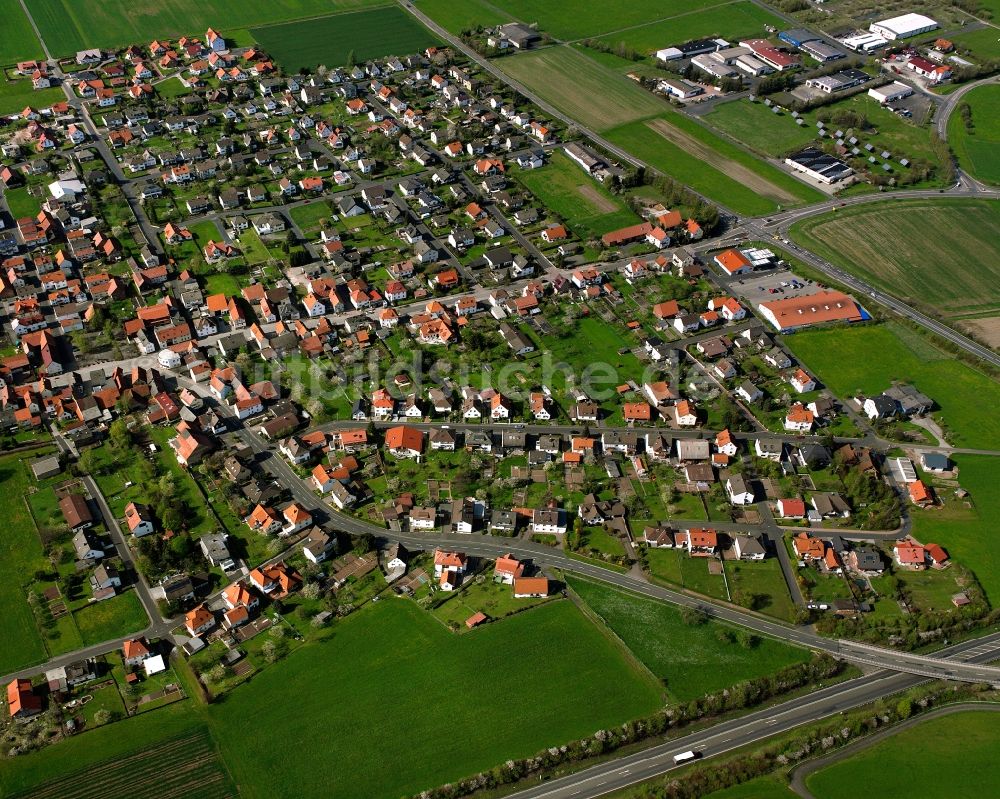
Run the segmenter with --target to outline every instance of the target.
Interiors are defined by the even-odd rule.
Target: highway
[[[916,676],[878,672],[818,690],[800,699],[793,699],[776,706],[766,707],[744,716],[716,724],[706,730],[679,737],[639,752],[591,767],[567,776],[549,780],[510,795],[511,799],[593,799],[657,777],[679,768],[672,759],[675,755],[688,751],[698,752],[702,758],[718,757],[734,750],[894,694],[924,682]],[[987,637],[953,646],[939,653],[950,661],[980,663],[1000,657],[1000,632]]]

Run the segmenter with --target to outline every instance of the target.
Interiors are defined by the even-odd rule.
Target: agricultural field
[[[603,185],[592,178],[560,151],[553,154],[550,163],[542,168],[519,172],[516,178],[550,210],[559,216],[577,236],[583,239],[597,238],[609,231],[639,222],[637,215],[630,210],[619,197],[612,195]]]
[[[954,458],[959,468],[959,484],[971,494],[967,500],[959,499],[943,488],[937,492],[945,507],[911,512],[914,534],[919,541],[933,541],[944,547],[951,556],[974,572],[992,605],[1000,601],[1000,555],[993,546],[983,546],[983,531],[989,528],[993,519],[1000,518],[1000,482],[997,478],[999,462],[995,457],[961,455]]]
[[[120,638],[143,629],[150,623],[136,592],[126,591],[115,597],[101,602],[88,605],[74,612],[74,618],[83,640],[84,646],[90,646],[110,640]]]
[[[983,410],[1000,404],[1000,384],[935,347],[928,339],[896,323],[799,332],[786,338],[785,342],[806,367],[815,373],[830,390],[840,397],[849,397],[859,391],[865,394],[879,394],[895,380],[907,381],[932,398],[940,408],[931,414],[944,430],[949,443],[955,446],[994,449],[1000,449],[1000,418]]]
[[[461,3],[456,3],[451,0],[418,0],[414,4],[417,9],[428,16],[451,33],[458,34],[465,30],[472,30],[480,26],[491,27],[512,21],[512,17],[504,13],[496,5],[483,0],[467,0]]]
[[[782,157],[816,140],[815,128],[808,126],[798,126],[787,112],[776,114],[761,102],[751,102],[745,98],[716,104],[712,111],[702,117],[704,121],[720,131],[729,135],[749,148],[769,157]]]
[[[666,604],[625,593],[580,578],[570,577],[566,581],[652,672],[663,681],[673,700],[683,702],[723,689],[741,681],[770,674],[786,666],[809,660],[809,652],[763,637],[748,647],[737,641],[737,631],[713,620],[694,626],[685,624],[678,609]],[[735,637],[725,641],[720,633],[729,629]]]
[[[94,799],[118,795],[126,782],[128,795],[140,799],[153,799],[164,796],[182,796],[197,799],[226,799],[237,795],[235,786],[219,757],[207,726],[190,713],[190,707],[183,704],[117,723],[65,741],[36,753],[5,762],[0,772],[0,793],[11,799]]]
[[[951,320],[967,315],[1000,311],[1000,201],[936,198],[932,199],[861,205],[808,219],[791,227],[792,238],[828,260],[910,303]]]
[[[303,69],[315,69],[317,65],[342,66],[353,60],[363,62],[367,60],[392,55],[402,56],[419,51],[437,43],[435,37],[409,14],[394,6],[338,15],[250,29],[251,36],[290,74]]]
[[[35,485],[26,460],[17,455],[0,458],[0,482],[6,496],[13,498],[5,504],[5,522],[0,539],[0,606],[5,610],[0,616],[0,639],[5,643],[0,649],[0,673],[10,672],[44,659],[46,652],[31,608],[26,600],[26,586],[35,571],[48,565],[26,498]]]
[[[61,89],[57,87],[35,91],[30,80],[24,79],[9,81],[4,78],[0,83],[0,115],[11,115],[19,112],[29,105],[35,108],[46,108],[66,97]]]
[[[790,206],[820,199],[819,193],[778,168],[765,163],[680,114],[670,114],[658,118],[631,122],[606,132],[606,138],[647,162],[651,166],[742,214],[763,215],[774,212],[779,206]]]
[[[890,736],[856,754],[807,776],[806,785],[815,799],[840,799],[864,794],[889,799],[918,795],[923,799],[949,799],[956,796],[996,796],[1000,791],[1000,775],[995,768],[996,742],[1000,732],[1000,713],[970,710],[923,721]],[[934,758],[914,757],[914,752],[934,751]]]
[[[335,652],[328,656],[316,649],[323,643],[301,647],[278,666],[258,674],[250,685],[232,690],[224,703],[210,708],[212,726],[227,762],[247,799],[276,796],[283,790],[288,773],[296,774],[296,791],[304,796],[370,797],[407,795],[475,772],[655,710],[660,704],[660,689],[652,679],[636,670],[614,644],[569,602],[552,602],[464,635],[455,635],[410,601],[388,599],[357,612],[336,626]],[[310,706],[311,713],[284,713],[281,725],[272,724],[275,708]],[[495,713],[495,701],[503,699],[504,722]],[[316,769],[315,763],[337,763],[337,769]],[[362,739],[355,733],[362,726],[371,733]],[[250,727],[257,731],[252,737],[240,734]],[[507,723],[516,719],[530,719],[530,723]]]
[[[213,26],[225,37],[228,28],[242,28],[328,14],[332,11],[350,11],[385,4],[385,0],[273,0],[267,3],[247,3],[240,0],[161,0],[152,6],[135,4],[124,0],[26,0],[30,12],[54,56],[70,55],[81,49],[92,47],[118,47],[132,43],[145,44],[157,38],[172,38],[183,34],[203,36],[207,27]]]
[[[636,27],[614,26],[621,29],[597,38],[615,47],[621,43],[641,53],[653,53],[662,48],[698,38],[721,37],[735,41],[751,35],[766,36],[765,25],[770,25],[780,29],[786,24],[779,18],[747,0],[739,0],[703,9],[678,8],[673,16]]]
[[[964,95],[948,120],[948,140],[959,161],[960,166],[973,177],[986,183],[1000,184],[1000,85],[993,84],[978,87]],[[963,117],[962,108],[968,104],[971,122],[968,127]],[[993,33],[1000,34],[1000,30]]]
[[[0,0],[0,17],[3,21],[0,31],[0,65],[5,66],[26,60],[43,58],[44,54],[27,17],[24,13],[19,0]]]
[[[526,52],[502,59],[496,63],[506,73],[564,113],[599,132],[640,119],[662,113],[666,110],[665,101],[649,93],[627,78],[570,47],[553,47]]]
[[[545,3],[539,3],[532,0],[493,0],[492,5],[509,14],[516,19],[528,23],[538,23],[539,29],[558,39],[571,40],[596,36],[624,28],[636,26],[715,5],[714,0],[633,0],[627,3],[609,3],[598,0],[551,0]]]

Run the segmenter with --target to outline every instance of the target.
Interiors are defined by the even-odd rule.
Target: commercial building
[[[840,59],[846,58],[846,53],[822,41],[817,40],[803,43],[799,48],[810,57],[821,63],[826,63]]]
[[[838,41],[846,47],[856,52],[863,53],[868,53],[881,48],[888,44],[888,39],[879,34],[869,32],[843,38]]]
[[[869,30],[889,40],[912,37],[939,28],[938,23],[929,17],[914,13],[909,13],[896,17],[871,23]]]
[[[758,308],[765,319],[781,332],[789,332],[813,325],[834,322],[859,322],[865,317],[853,298],[839,291],[826,290],[809,295],[759,303]]]
[[[816,148],[806,148],[785,158],[785,163],[797,171],[801,172],[818,181],[829,185],[845,179],[853,174],[853,169],[843,161]]]
[[[914,88],[897,81],[884,86],[869,89],[867,94],[882,104],[886,104],[909,96],[914,93]]]

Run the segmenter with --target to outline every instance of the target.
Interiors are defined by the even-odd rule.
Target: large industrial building
[[[871,24],[869,30],[889,40],[906,38],[934,30],[939,27],[937,22],[926,16],[914,13],[909,13],[904,15],[877,22]]]
[[[789,332],[818,324],[838,322],[856,322],[864,319],[865,315],[852,297],[841,292],[829,290],[808,295],[767,302],[758,303],[758,308],[764,318],[780,332]]]

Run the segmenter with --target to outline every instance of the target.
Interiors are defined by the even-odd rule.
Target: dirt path
[[[801,200],[793,194],[773,184],[747,167],[722,155],[689,134],[673,126],[664,119],[654,119],[645,124],[666,139],[690,154],[710,165],[759,194],[784,205],[797,203]]]
[[[932,710],[856,741],[828,755],[805,763],[792,770],[790,786],[791,790],[805,799],[816,799],[806,786],[805,781],[808,776],[828,766],[846,759],[907,729],[929,720],[962,712],[975,711],[1000,712],[1000,705],[981,703],[962,703]]]
[[[581,184],[577,189],[578,192],[585,201],[592,206],[600,213],[612,213],[618,210],[618,207],[614,200],[601,194],[594,185]]]

